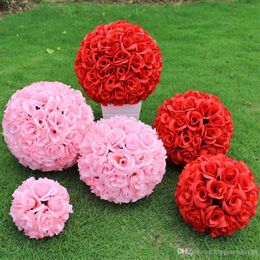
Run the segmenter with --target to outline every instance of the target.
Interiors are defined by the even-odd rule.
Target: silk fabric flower
[[[103,199],[117,203],[123,203],[134,202],[142,198],[151,194],[156,185],[160,183],[165,172],[166,162],[166,153],[162,141],[158,139],[156,132],[149,126],[137,121],[133,118],[129,118],[124,116],[116,116],[109,119],[102,119],[93,125],[84,139],[80,147],[80,158],[78,162],[80,178],[83,182],[90,186],[92,192]]]
[[[217,97],[213,95],[196,91],[189,91],[184,94],[178,94],[171,98],[164,101],[162,105],[158,107],[158,113],[155,119],[154,124],[157,130],[158,134],[162,140],[167,151],[168,159],[174,163],[179,165],[183,165],[197,158],[198,156],[208,154],[227,153],[229,149],[231,138],[233,134],[233,125],[230,112],[226,109]]]
[[[204,232],[210,234],[210,236],[215,237],[226,235],[232,235],[235,231],[245,227],[253,216],[255,215],[259,196],[258,195],[259,188],[257,187],[254,176],[244,162],[232,159],[223,154],[216,155],[203,155],[196,160],[186,165],[179,178],[175,194],[176,203],[183,218],[188,223],[198,232]]]
[[[41,239],[45,237],[51,237],[58,234],[63,230],[65,223],[68,219],[71,212],[72,214],[72,205],[69,204],[69,195],[66,189],[57,182],[46,178],[39,178],[37,181],[33,176],[25,181],[17,188],[13,194],[13,199],[10,211],[10,214],[15,224],[19,230],[24,230],[25,235],[35,239]]]
[[[138,25],[134,25],[126,21],[111,22],[113,23],[99,25],[90,33],[85,36],[76,55],[75,65],[75,69],[78,79],[79,84],[83,87],[88,97],[103,105],[111,104],[115,105],[134,104],[148,97],[155,89],[160,80],[160,76],[162,68],[162,56],[159,47],[152,37]]]
[[[11,153],[18,159],[20,163],[34,170],[49,171],[58,171],[69,167],[75,164],[78,158],[79,146],[84,136],[94,119],[91,107],[87,105],[80,91],[75,90],[64,84],[57,82],[38,82],[19,90],[12,96],[7,105],[2,123],[3,129],[4,139]]]

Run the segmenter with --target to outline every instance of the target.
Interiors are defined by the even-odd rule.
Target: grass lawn
[[[120,19],[126,19],[131,22],[141,24],[157,41],[162,50],[164,66],[160,84],[155,92],[144,102],[141,114],[141,120],[150,125],[154,120],[157,106],[176,93],[194,89],[216,94],[231,111],[235,128],[235,133],[229,155],[239,160],[244,160],[253,171],[260,184],[260,80],[259,76],[260,44],[259,23],[260,1],[245,1],[232,3],[203,3],[169,6],[70,4],[55,5],[45,4],[29,11],[0,18],[0,119],[1,121],[5,105],[12,94],[18,89],[35,81],[60,81],[79,89],[73,65],[76,52],[84,35],[100,23],[106,23]],[[20,165],[9,152],[2,138],[0,138],[0,182],[1,188],[0,203],[0,258],[17,259],[159,259],[175,259],[178,255],[178,247],[201,251],[194,251],[193,257],[207,258],[206,253],[212,258],[219,258],[218,253],[232,254],[228,257],[257,258],[256,249],[260,257],[260,215],[255,216],[246,229],[238,232],[233,236],[215,239],[195,232],[181,218],[172,196],[180,170],[169,164],[164,179],[151,196],[131,205],[116,205],[103,201],[91,194],[89,188],[80,182],[76,166],[64,172],[43,174],[39,172],[34,172]],[[30,240],[17,230],[8,214],[12,193],[21,182],[31,176],[41,177],[45,176],[57,180],[69,190],[74,211],[63,232],[57,237],[40,241]],[[100,106],[89,101],[95,112],[96,119],[100,119],[101,113]],[[46,49],[55,50],[51,55]]]

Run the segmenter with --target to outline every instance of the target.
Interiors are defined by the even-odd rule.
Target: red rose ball
[[[195,231],[209,233],[211,237],[216,237],[226,235],[232,235],[235,231],[245,227],[251,219],[256,213],[258,198],[258,193],[259,189],[255,183],[255,179],[252,173],[243,161],[237,161],[222,154],[216,155],[208,155],[202,156],[187,165],[179,177],[175,197],[177,205],[182,216],[187,223],[191,224]]]
[[[154,122],[154,125],[160,137],[163,141],[167,151],[168,159],[174,163],[179,165],[183,165],[197,158],[198,156],[208,154],[227,153],[229,149],[231,138],[233,134],[233,125],[230,112],[226,109],[217,97],[211,94],[204,93],[197,91],[189,91],[184,94],[178,94],[171,98],[164,101],[164,102],[158,109],[158,113]]]
[[[115,105],[134,104],[148,97],[155,89],[160,80],[160,76],[162,68],[162,56],[159,48],[154,39],[138,25],[134,25],[126,21],[111,22],[113,23],[99,25],[90,33],[86,35],[81,44],[76,56],[75,65],[75,69],[79,83],[84,89],[88,97],[103,105],[111,104]]]

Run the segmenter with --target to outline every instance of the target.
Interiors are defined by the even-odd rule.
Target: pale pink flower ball
[[[71,212],[72,214],[72,205],[69,204],[69,195],[66,189],[56,181],[45,178],[39,178],[37,181],[33,176],[25,181],[17,188],[13,194],[13,199],[10,211],[10,214],[13,219],[13,221],[19,230],[24,230],[25,235],[31,238],[40,239],[46,237],[51,237],[58,234],[63,230],[65,223],[68,219]]]
[[[124,116],[116,116],[109,119],[102,119],[92,126],[80,146],[80,158],[78,163],[81,180],[90,186],[92,192],[102,199],[117,203],[123,203],[134,202],[152,193],[155,186],[161,182],[165,172],[166,162],[166,151],[161,140],[158,137],[154,129],[135,119]]]
[[[63,83],[55,82],[38,82],[17,91],[10,99],[7,105],[2,123],[5,142],[12,153],[19,161],[22,165],[27,166],[33,170],[50,171],[59,171],[75,164],[78,158],[79,147],[84,135],[88,130],[94,119],[92,109],[86,102],[80,91],[71,88]]]

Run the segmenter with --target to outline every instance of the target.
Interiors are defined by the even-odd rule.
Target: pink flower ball
[[[13,219],[13,221],[19,230],[24,230],[25,235],[31,238],[40,239],[46,237],[51,237],[58,234],[63,230],[65,223],[68,219],[71,212],[72,214],[72,205],[69,204],[69,195],[66,189],[56,181],[45,178],[39,178],[37,181],[33,176],[25,181],[17,188],[13,194],[13,199],[10,211],[10,214]]]
[[[78,158],[79,147],[84,135],[94,120],[92,109],[86,102],[80,91],[71,88],[63,83],[55,82],[38,82],[17,91],[10,99],[7,105],[2,123],[5,142],[13,155],[17,158],[22,165],[27,166],[33,170],[50,171],[59,171],[63,169],[68,168],[76,163]]]
[[[80,158],[78,162],[80,175],[81,180],[90,186],[92,192],[102,199],[117,203],[125,203],[134,202],[152,193],[155,186],[161,182],[165,172],[166,162],[166,151],[161,140],[157,136],[156,131],[149,126],[135,119],[124,116],[116,116],[109,119],[102,119],[93,125],[80,146]]]

